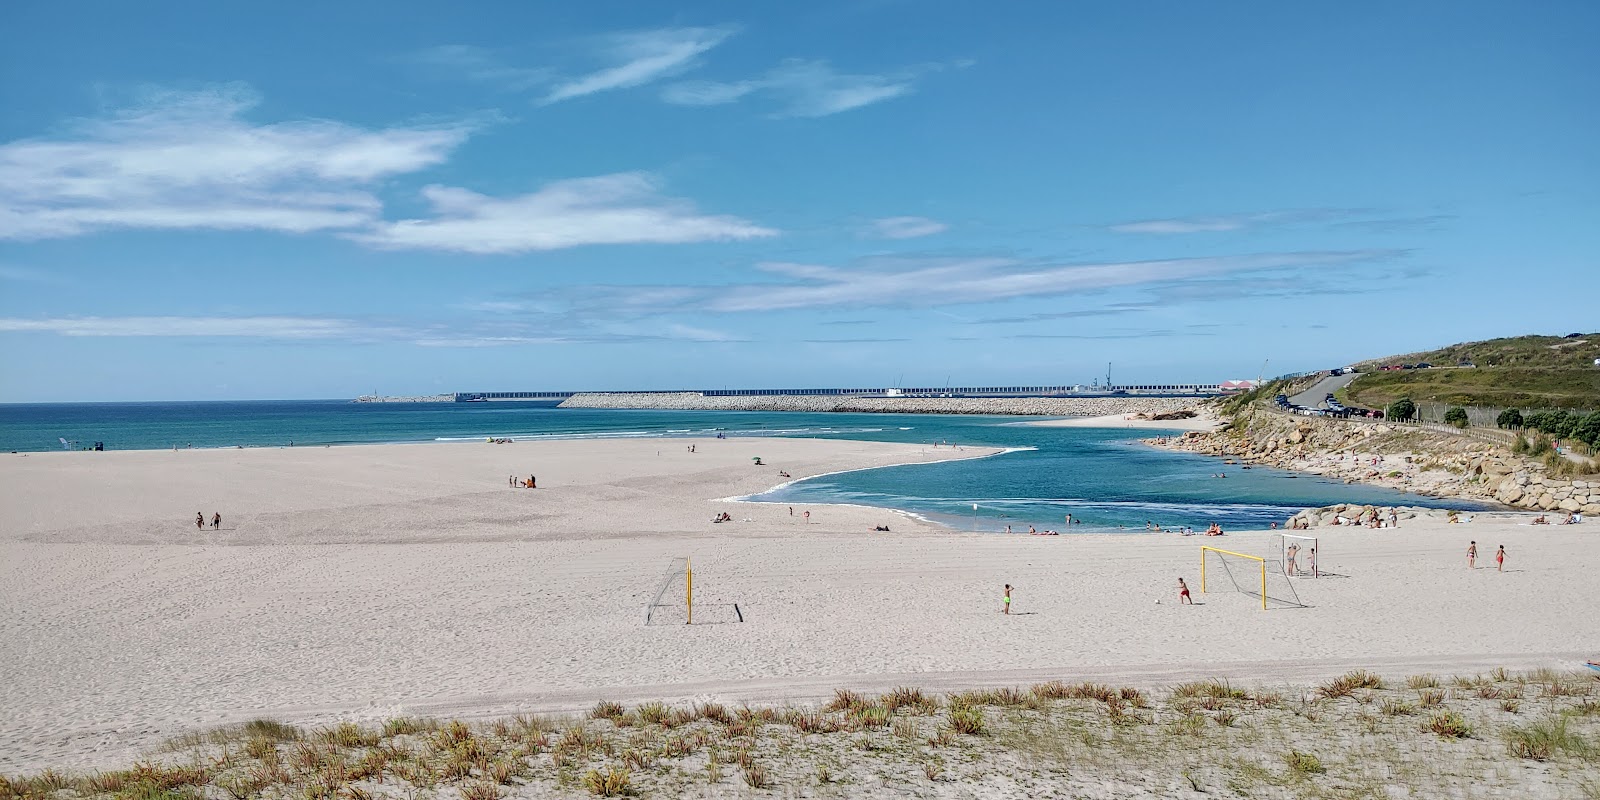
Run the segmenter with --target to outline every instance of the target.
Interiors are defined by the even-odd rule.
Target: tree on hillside
[[[1552,427],[1553,413],[1546,411],[1539,411],[1530,413],[1524,416],[1522,425],[1527,428],[1547,433],[1551,433]]]
[[[1445,423],[1460,428],[1465,428],[1469,426],[1469,421],[1466,411],[1461,407],[1457,406],[1448,409],[1443,418]]]
[[[1571,437],[1583,442],[1592,447],[1600,447],[1600,411],[1594,411],[1583,417],[1573,430]]]
[[[1400,398],[1389,405],[1386,411],[1386,418],[1396,420],[1404,421],[1412,419],[1416,416],[1417,409],[1413,401],[1409,398]]]
[[[1522,427],[1524,423],[1520,410],[1515,408],[1511,408],[1503,411],[1497,416],[1496,423],[1499,428],[1505,429],[1509,428]]]
[[[1551,434],[1560,439],[1566,439],[1571,438],[1583,420],[1583,416],[1573,414],[1564,410],[1558,413],[1552,423]]]

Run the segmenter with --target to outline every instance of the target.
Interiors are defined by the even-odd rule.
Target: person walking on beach
[[[197,529],[203,530],[205,523],[203,513],[197,511],[196,520],[196,525]]]
[[[1497,571],[1502,572],[1506,555],[1505,549],[1503,545],[1499,545],[1495,558],[1497,563]]]
[[[213,530],[220,530],[221,519],[220,512],[215,512],[211,522],[211,526]]]
[[[1192,604],[1192,599],[1188,588],[1184,579],[1180,577],[1178,580],[1178,587],[1180,591],[1180,604]]]
[[[1299,544],[1291,544],[1287,550],[1287,571],[1289,575],[1294,575],[1298,574],[1297,558],[1299,550]]]
[[[1475,569],[1475,560],[1477,556],[1477,549],[1475,541],[1470,541],[1467,554],[1469,569]]]
[[[1003,607],[1003,614],[1009,615],[1012,601],[1011,593],[1012,591],[1012,587],[1009,583],[1004,586]]]
[[[809,524],[810,513],[809,510],[803,511],[803,524]]]

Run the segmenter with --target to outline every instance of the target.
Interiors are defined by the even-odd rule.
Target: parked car
[[[1424,362],[1416,364],[1416,369],[1427,369],[1432,367],[1431,363]]]

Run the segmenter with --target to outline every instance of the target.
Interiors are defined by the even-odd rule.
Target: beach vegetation
[[[742,773],[746,784],[753,789],[769,789],[772,785],[771,778],[765,766],[758,763],[750,763],[742,768]]]
[[[305,733],[286,726],[267,735],[248,735],[242,725],[196,734],[194,752],[82,776],[51,772],[0,780],[0,800],[425,800],[430,797],[488,800],[517,796],[571,795],[670,797],[703,794],[707,785],[725,784],[731,766],[740,792],[846,783],[864,779],[926,792],[932,780],[952,794],[981,794],[986,776],[1006,769],[1029,796],[1090,794],[1144,775],[1181,775],[1180,785],[1221,794],[1267,798],[1384,796],[1395,787],[1416,794],[1469,781],[1485,796],[1519,796],[1518,789],[1576,769],[1590,770],[1600,756],[1600,682],[1570,671],[1546,670],[1520,674],[1503,671],[1451,681],[1449,709],[1439,679],[1418,675],[1391,690],[1374,674],[1358,670],[1319,686],[1290,686],[1271,692],[1221,681],[1195,680],[1152,695],[1090,683],[1046,682],[1024,691],[991,689],[955,693],[924,722],[931,698],[920,690],[899,689],[871,696],[841,692],[838,709],[751,707],[708,712],[706,705],[665,710],[665,725],[607,726],[616,709],[597,705],[580,719],[509,718],[472,725],[458,722],[333,726]],[[1437,738],[1470,743],[1441,748]],[[1361,704],[1330,701],[1329,696],[1359,699]]]
[[[1434,715],[1427,723],[1427,729],[1441,737],[1448,738],[1471,738],[1474,730],[1459,713],[1452,711],[1444,711]]]
[[[630,772],[624,767],[609,766],[603,769],[591,769],[585,775],[583,781],[584,785],[591,793],[601,797],[621,797],[630,794],[632,790]]]
[[[1546,761],[1559,754],[1565,753],[1577,756],[1585,756],[1592,753],[1594,747],[1575,731],[1567,715],[1554,715],[1525,726],[1511,728],[1506,733],[1506,741],[1512,753],[1518,757],[1538,761]]]
[[[1362,670],[1355,670],[1341,676],[1318,687],[1318,694],[1323,697],[1329,699],[1348,697],[1352,695],[1359,689],[1383,689],[1384,685],[1380,677],[1372,673]]]
[[[1499,413],[1496,419],[1496,426],[1503,429],[1521,428],[1525,422],[1519,409],[1515,408],[1507,408]]]
[[[1290,772],[1298,777],[1305,777],[1310,775],[1323,774],[1326,770],[1321,761],[1316,755],[1298,750],[1291,750],[1284,754],[1283,759]]]
[[[974,736],[980,736],[986,733],[987,729],[982,709],[971,706],[958,706],[952,705],[949,711],[949,728],[957,733]]]

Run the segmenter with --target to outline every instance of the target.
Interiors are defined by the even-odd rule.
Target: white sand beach
[[[1202,675],[1264,683],[1321,678],[1358,666],[1386,673],[1573,666],[1600,654],[1600,624],[1591,596],[1600,558],[1600,524],[1529,527],[1530,514],[1479,514],[1471,524],[1321,531],[1324,578],[1293,582],[1305,608],[1262,611],[1254,599],[1231,591],[1198,592],[1201,544],[1266,555],[1276,550],[1270,532],[1233,533],[1220,539],[1145,534],[1038,537],[951,532],[887,510],[832,506],[789,507],[711,500],[761,491],[786,479],[846,469],[987,455],[991,452],[846,440],[631,440],[239,450],[44,453],[0,456],[0,772],[121,764],[174,734],[263,716],[300,724],[378,720],[404,713],[471,717],[585,708],[599,698],[789,701],[821,697],[842,686],[877,689],[904,683],[934,689],[1002,685],[1054,678],[1160,686]],[[645,609],[673,558],[693,558],[698,625],[645,625]],[[1194,587],[1197,606],[1178,606],[1174,584],[1181,575]],[[195,512],[223,514],[222,531],[195,530]],[[508,475],[538,476],[538,490],[507,488]],[[999,614],[1004,583],[1016,586],[1013,616]],[[1491,554],[1502,543],[1510,554],[1506,573],[1495,572]],[[1484,557],[1468,571],[1463,551],[1473,538]],[[735,522],[708,522],[725,510]]]

